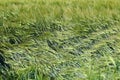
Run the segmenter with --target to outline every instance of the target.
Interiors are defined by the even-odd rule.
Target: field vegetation
[[[120,80],[120,0],[0,0],[0,57],[0,73],[1,80]],[[6,65],[3,65],[1,62],[2,59]]]

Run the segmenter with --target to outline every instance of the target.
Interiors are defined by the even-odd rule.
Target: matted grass
[[[5,56],[6,62],[10,64],[11,68],[10,70],[6,69],[0,69],[1,76],[1,80],[119,80],[120,78],[120,38],[119,39],[120,33],[120,4],[120,0],[18,0],[20,1],[14,0],[0,0],[0,50],[5,52],[1,54]]]

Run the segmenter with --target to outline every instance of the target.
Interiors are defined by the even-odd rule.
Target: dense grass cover
[[[3,59],[5,63],[9,65],[10,69],[0,63],[0,72],[1,80],[120,80],[120,0],[0,0],[0,54],[6,59],[0,58]]]

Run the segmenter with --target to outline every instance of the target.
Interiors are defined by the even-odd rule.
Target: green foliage
[[[120,18],[119,12],[120,8],[120,4],[119,0],[22,0],[18,1],[14,0],[0,0],[0,50],[2,50],[7,63],[11,65],[11,69],[7,69],[0,66],[0,72],[5,74],[0,74],[1,80],[119,80],[120,70],[120,41],[120,22],[119,24]]]

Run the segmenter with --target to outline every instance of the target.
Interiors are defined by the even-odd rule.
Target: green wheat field
[[[0,80],[120,80],[120,0],[0,0]]]

